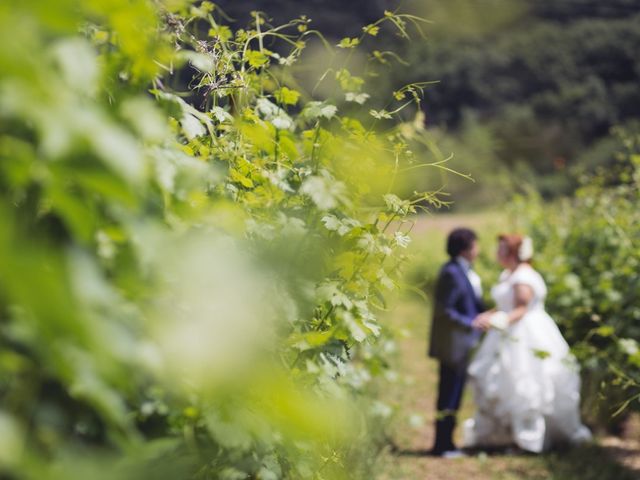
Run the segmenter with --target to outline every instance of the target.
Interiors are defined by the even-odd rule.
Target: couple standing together
[[[579,414],[580,382],[578,367],[553,319],[545,312],[544,301],[547,290],[541,275],[530,265],[533,249],[530,238],[517,235],[502,235],[498,237],[497,260],[504,268],[498,282],[490,291],[497,308],[488,311],[483,305],[481,280],[471,267],[479,252],[476,235],[471,229],[459,228],[450,233],[446,248],[451,260],[441,268],[436,287],[429,355],[439,360],[440,369],[435,442],[432,453],[439,456],[452,457],[464,455],[453,444],[453,434],[465,384],[468,379],[473,391],[476,411],[474,417],[463,422],[464,447],[478,448],[515,446],[525,451],[538,453],[556,445],[577,443],[590,440],[592,433],[581,423]],[[472,359],[471,351],[477,347]]]

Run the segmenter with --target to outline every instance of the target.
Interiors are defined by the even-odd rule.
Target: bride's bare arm
[[[529,303],[533,300],[534,294],[533,289],[529,285],[523,284],[516,284],[514,287],[514,297],[515,295],[514,309],[508,312],[508,319],[510,324],[513,324],[521,319],[527,311]]]

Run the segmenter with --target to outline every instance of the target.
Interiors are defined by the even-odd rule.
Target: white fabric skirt
[[[556,324],[546,312],[540,309],[531,311],[505,331],[491,330],[486,334],[469,367],[469,381],[471,385],[477,410],[473,418],[466,420],[463,428],[464,442],[466,447],[496,447],[514,444],[523,449],[532,452],[540,452],[555,445],[588,441],[592,438],[589,429],[581,423],[579,411],[580,397],[580,380],[578,366]]]

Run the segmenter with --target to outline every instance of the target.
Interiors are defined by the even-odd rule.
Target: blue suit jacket
[[[481,312],[485,310],[482,300],[477,298],[469,281],[461,265],[452,259],[442,267],[435,287],[433,318],[429,351],[429,356],[439,359],[443,363],[453,368],[466,368],[471,350],[479,339],[481,332],[471,326],[473,319]]]

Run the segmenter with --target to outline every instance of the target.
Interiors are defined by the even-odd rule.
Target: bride
[[[580,382],[577,364],[553,319],[545,311],[544,304],[547,288],[541,276],[529,263],[533,254],[531,239],[517,235],[500,235],[497,255],[498,261],[505,269],[491,292],[498,309],[486,313],[492,326],[483,340],[468,370],[477,409],[475,416],[464,423],[464,439],[467,447],[492,447],[516,444],[521,449],[537,453],[559,444],[572,444],[590,440],[591,432],[581,423],[579,414]]]

